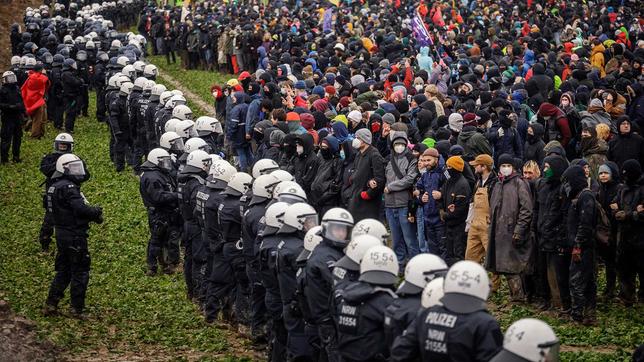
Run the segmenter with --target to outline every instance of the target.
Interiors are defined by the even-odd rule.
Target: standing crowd
[[[16,161],[24,113],[30,117],[34,138],[51,112],[53,122],[69,132],[57,135],[53,154],[45,156],[40,168],[47,177],[41,244],[47,248],[55,229],[57,246],[56,273],[44,311],[55,314],[66,287],[71,283],[73,313],[82,318],[90,265],[86,236],[90,221],[102,222],[102,209],[85,204],[79,185],[90,177],[83,161],[72,153],[74,118],[87,105],[87,89],[97,90],[97,119],[110,128],[110,157],[118,173],[129,165],[140,178],[140,193],[148,214],[150,237],[147,250],[147,275],[175,272],[182,261],[188,299],[197,304],[206,322],[248,325],[254,343],[268,343],[270,360],[370,361],[391,360],[535,361],[557,357],[558,338],[546,323],[533,319],[519,320],[503,334],[497,321],[486,311],[486,300],[506,280],[510,303],[528,303],[585,325],[595,325],[598,292],[606,303],[618,302],[630,307],[643,300],[644,218],[644,153],[643,32],[637,7],[608,1],[593,5],[535,1],[504,6],[483,1],[464,1],[459,9],[441,2],[334,6],[304,1],[242,7],[205,2],[194,4],[182,22],[180,9],[145,7],[136,1],[127,3],[130,13],[141,11],[138,34],[116,32],[110,19],[122,9],[109,3],[54,8],[62,14],[51,18],[46,7],[25,13],[26,33],[16,29],[12,71],[4,73],[0,99],[3,161],[11,143]],[[188,68],[231,64],[235,77],[211,88],[218,114],[195,119],[182,93],[156,83],[157,67],[144,61],[148,41],[154,51],[169,55],[176,48]],[[598,264],[605,268],[606,289],[597,291]]]

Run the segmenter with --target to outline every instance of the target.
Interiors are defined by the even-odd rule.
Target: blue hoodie
[[[423,208],[423,213],[425,220],[425,225],[429,225],[433,226],[442,224],[439,211],[440,209],[440,202],[434,200],[431,195],[432,191],[439,191],[445,181],[444,171],[445,169],[445,162],[443,157],[439,156],[438,164],[435,168],[424,173],[418,180],[415,187],[420,191],[420,197],[416,199]],[[426,204],[421,201],[422,194],[426,192],[429,194],[429,200]]]

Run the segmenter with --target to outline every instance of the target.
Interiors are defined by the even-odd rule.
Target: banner
[[[421,46],[429,46],[434,44],[431,37],[425,26],[425,25],[418,11],[415,11],[415,15],[412,19],[412,31],[417,43]]]
[[[333,20],[332,22],[333,16],[333,8],[327,8],[325,12],[324,11],[323,26],[323,32],[326,32],[327,30],[332,32],[333,30]]]

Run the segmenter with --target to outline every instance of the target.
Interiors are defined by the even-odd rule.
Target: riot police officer
[[[59,157],[64,154],[73,152],[74,141],[71,135],[64,133],[60,133],[55,138],[53,145],[53,152],[44,156],[40,164],[40,171],[45,176],[45,180],[43,183],[45,186],[45,192],[43,195],[43,205],[45,209],[45,212],[39,235],[39,241],[44,252],[48,251],[52,236],[54,231],[53,217],[47,206],[47,191],[53,182],[52,177],[56,170],[56,163]],[[86,169],[85,171],[89,176],[89,173]]]
[[[125,158],[131,143],[130,134],[130,127],[126,104],[127,98],[134,85],[130,82],[124,82],[120,85],[118,97],[114,97],[109,106],[109,122],[114,140],[114,145],[113,149],[114,157],[114,162],[117,172],[123,171],[125,167]]]
[[[220,122],[216,118],[207,116],[200,116],[195,122],[195,129],[199,137],[205,141],[210,147],[213,153],[222,155],[220,154],[223,150],[223,143],[221,137],[223,134],[223,130]]]
[[[126,106],[132,147],[131,151],[132,163],[135,174],[138,174],[138,169],[141,163],[141,159],[144,154],[144,148],[143,141],[139,138],[145,138],[145,135],[139,135],[138,118],[137,120],[138,112],[139,100],[142,96],[143,88],[147,82],[147,79],[143,77],[139,77],[134,80],[132,89],[126,100]]]
[[[531,318],[526,318],[515,322],[509,327],[504,336],[503,348],[490,362],[520,362],[559,361],[559,340],[551,327],[543,321]]]
[[[144,119],[146,129],[147,141],[147,147],[151,149],[159,146],[159,139],[161,136],[161,134],[157,134],[157,130],[154,126],[154,116],[160,103],[160,95],[166,91],[166,87],[161,84],[155,84],[151,89],[148,103],[145,108]]]
[[[96,92],[96,117],[99,122],[105,122],[107,108],[105,100],[105,95],[107,83],[107,67],[109,59],[108,54],[100,50],[96,56],[96,62],[93,71],[93,77],[92,81]]]
[[[444,295],[441,299],[442,306],[436,305],[419,313],[407,328],[404,334],[395,340],[391,352],[392,361],[408,361],[418,358],[424,361],[488,361],[497,353],[501,345],[503,338],[498,322],[486,310],[486,303],[490,290],[489,278],[484,268],[477,263],[470,261],[461,261],[454,264],[447,272],[444,283]]]
[[[73,316],[84,319],[85,297],[89,280],[90,258],[87,240],[90,222],[103,223],[102,208],[89,205],[80,190],[80,184],[88,179],[83,162],[76,156],[70,153],[60,156],[56,163],[56,171],[52,177],[54,181],[47,191],[47,209],[53,216],[57,245],[57,252],[55,264],[56,274],[51,284],[43,313],[48,316],[57,313],[59,301],[63,298],[65,289],[71,284],[70,288],[72,311]]]
[[[241,237],[241,216],[239,211],[240,203],[239,199],[251,186],[252,178],[248,173],[237,172],[230,180],[224,192],[225,196],[221,203],[217,214],[222,233],[223,243],[223,262],[228,265],[231,274],[227,274],[226,281],[213,283],[214,288],[219,300],[232,300],[237,322],[245,325],[248,324],[248,279],[246,274]]]
[[[147,209],[150,234],[147,251],[147,275],[152,276],[156,274],[158,265],[162,267],[164,273],[169,274],[173,272],[171,265],[163,257],[162,252],[163,248],[167,248],[169,244],[177,241],[180,237],[180,230],[177,225],[180,220],[178,213],[178,198],[176,181],[171,176],[173,164],[169,153],[161,148],[157,148],[150,151],[145,162],[141,165],[140,191],[143,202]]]
[[[421,305],[421,294],[426,285],[434,279],[444,276],[448,269],[447,264],[439,257],[433,254],[426,253],[414,256],[406,265],[404,279],[396,292],[398,298],[385,310],[385,333],[387,345],[391,346],[396,337],[401,335],[415,317]]]
[[[61,130],[63,127],[64,101],[63,96],[62,76],[63,70],[63,65],[65,58],[60,54],[55,54],[53,57],[52,67],[51,71],[47,74],[51,83],[48,93],[48,113],[53,121],[55,128]]]
[[[8,71],[3,73],[2,78],[2,85],[0,88],[0,109],[2,120],[2,125],[0,129],[0,162],[7,163],[9,158],[9,150],[11,149],[14,163],[21,162],[20,155],[20,150],[22,135],[22,127],[24,119],[25,108],[20,89],[17,84],[17,78],[13,72]]]
[[[88,117],[89,93],[90,75],[87,52],[84,50],[80,50],[76,54],[77,74],[82,83],[80,91],[79,89],[78,107],[84,117]]]
[[[306,295],[311,314],[312,322],[317,330],[322,345],[321,353],[325,353],[328,359],[333,361],[337,360],[336,341],[336,332],[331,310],[329,310],[329,299],[333,288],[332,265],[343,256],[343,250],[348,243],[352,228],[354,223],[352,215],[346,210],[341,208],[333,208],[326,212],[322,219],[322,241],[313,251],[307,263],[306,268],[308,287]]]
[[[338,350],[342,360],[351,361],[386,361],[389,354],[389,347],[383,342],[384,338],[385,310],[393,301],[396,297],[393,288],[398,278],[398,261],[392,249],[382,245],[377,245],[368,249],[360,263],[360,274],[359,281],[348,285],[342,292],[341,300],[336,310],[338,323]]]
[[[184,276],[187,288],[187,296],[189,300],[194,300],[196,290],[193,275],[193,243],[201,244],[201,231],[194,213],[196,205],[196,196],[200,186],[204,185],[206,181],[207,173],[212,163],[212,159],[209,154],[201,150],[195,150],[189,155],[185,168],[178,174],[178,190],[180,201],[180,209],[184,224],[183,230],[184,264]]]
[[[80,107],[79,100],[81,91],[84,85],[83,81],[77,74],[78,67],[76,61],[70,58],[64,60],[61,78],[63,93],[63,99],[65,118],[65,125],[64,125],[66,132],[73,133],[75,123]]]
[[[287,343],[287,360],[298,360],[312,357],[312,351],[305,335],[305,325],[296,295],[297,286],[296,275],[298,268],[296,261],[303,248],[303,239],[307,231],[318,224],[318,216],[316,210],[311,206],[305,203],[296,203],[289,206],[284,213],[282,226],[278,232],[282,239],[277,248],[277,276],[283,310],[283,321],[288,334]]]

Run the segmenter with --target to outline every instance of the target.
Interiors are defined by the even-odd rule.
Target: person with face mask
[[[624,181],[624,188],[618,195],[615,202],[610,206],[617,221],[619,236],[617,243],[617,260],[620,289],[619,300],[627,306],[632,306],[639,296],[640,301],[644,299],[644,290],[641,283],[644,277],[644,268],[642,262],[644,255],[644,246],[642,240],[644,233],[644,224],[642,220],[644,216],[644,182],[641,165],[635,159],[625,161],[622,167],[622,177]],[[636,294],[636,279],[638,275],[640,279],[640,288]]]
[[[433,194],[439,193],[445,180],[444,172],[445,170],[445,163],[443,159],[435,148],[428,148],[421,156],[419,164],[423,163],[424,169],[419,169],[420,177],[416,184],[416,189],[413,194],[422,207],[423,213],[423,219],[416,221],[424,223],[424,229],[426,245],[420,245],[421,252],[428,252],[444,258],[446,252],[444,242],[445,224],[440,215],[440,204],[433,196]]]
[[[87,318],[84,312],[86,291],[89,282],[90,260],[87,240],[90,222],[103,223],[102,207],[93,206],[88,203],[80,190],[80,186],[87,178],[83,161],[75,155],[68,153],[59,157],[56,163],[56,170],[52,176],[53,184],[47,189],[46,203],[48,210],[53,216],[54,226],[56,237],[57,251],[55,267],[56,273],[50,286],[48,296],[43,311],[44,315],[54,315],[58,313],[58,303],[63,298],[65,289],[71,284],[70,290],[72,310],[72,316],[81,319]]]
[[[526,141],[524,144],[524,159],[527,161],[532,160],[536,162],[540,165],[542,165],[545,154],[544,150],[545,144],[543,140],[544,129],[542,125],[538,123],[532,123],[528,128],[527,132]]]
[[[294,173],[295,158],[297,157],[296,151],[296,147],[297,135],[289,133],[283,137],[282,142],[281,150],[280,159],[278,163],[281,169],[285,170],[292,174]]]
[[[575,321],[587,325],[594,325],[596,321],[595,311],[596,307],[596,291],[597,287],[595,271],[597,266],[595,257],[596,253],[595,226],[596,221],[595,196],[588,188],[587,180],[584,170],[581,166],[575,165],[570,167],[562,174],[562,190],[569,203],[566,218],[567,245],[572,248],[570,270],[571,317]]]
[[[486,257],[486,268],[493,272],[505,275],[510,291],[510,300],[517,302],[526,302],[526,295],[521,274],[525,272],[534,246],[530,234],[530,229],[533,208],[530,188],[526,181],[521,178],[519,173],[514,169],[512,156],[504,154],[499,157],[499,171],[498,182],[492,187],[489,204],[490,208],[490,222],[491,228]]]
[[[150,151],[145,162],[141,165],[140,192],[144,205],[147,209],[150,229],[150,237],[147,250],[148,277],[157,274],[157,267],[160,266],[166,274],[172,273],[171,267],[162,256],[162,249],[167,247],[171,240],[179,238],[180,230],[175,227],[178,220],[178,198],[176,180],[170,175],[174,167],[169,153],[161,148],[157,148]]]
[[[309,201],[316,209],[322,215],[331,208],[339,206],[342,183],[342,160],[339,156],[340,146],[339,142],[335,136],[327,136],[321,142],[318,156],[319,164],[313,180],[312,179],[311,188],[309,195]]]
[[[452,156],[446,161],[447,172],[446,176],[447,180],[443,183],[440,192],[433,192],[431,196],[433,199],[440,203],[440,208],[441,218],[445,223],[446,227],[443,239],[446,251],[446,256],[445,260],[449,266],[464,258],[465,254],[466,244],[465,221],[466,221],[471,194],[471,189],[467,180],[463,175],[464,163],[463,159],[459,156]]]
[[[594,127],[587,127],[582,130],[580,144],[580,154],[588,164],[590,169],[590,177],[593,181],[597,181],[599,167],[607,161],[608,145],[604,140],[597,137],[597,132]]]
[[[354,174],[350,177],[351,189],[349,207],[349,211],[356,215],[357,221],[367,218],[378,218],[380,214],[382,192],[385,186],[384,160],[378,151],[371,144],[372,140],[372,136],[370,131],[366,129],[360,129],[356,133],[351,145],[355,152],[354,169]]]
[[[536,181],[533,216],[536,220],[534,228],[538,248],[535,284],[537,308],[544,309],[551,307],[563,314],[569,313],[570,307],[569,274],[570,256],[570,250],[567,246],[564,225],[561,221],[564,217],[564,200],[560,191],[561,187],[561,176],[568,166],[567,160],[559,155],[553,154],[544,158],[543,177]]]
[[[614,162],[609,161],[599,167],[598,182],[599,180],[599,191],[597,195],[597,199],[606,213],[609,217],[611,222],[611,231],[608,245],[599,243],[598,248],[598,253],[604,262],[606,270],[606,285],[602,294],[606,302],[611,300],[615,297],[616,274],[616,252],[617,230],[617,222],[612,214],[610,205],[613,201],[621,192],[623,186],[620,182],[620,176],[618,168]]]
[[[418,173],[416,160],[407,146],[408,140],[405,132],[394,131],[390,134],[392,151],[390,159],[385,168],[386,184],[384,188],[385,214],[392,232],[393,248],[396,253],[401,269],[407,261],[419,253],[417,238],[413,224],[409,222],[409,204],[411,192]]]
[[[513,125],[513,121],[511,117],[513,113],[507,109],[503,109],[498,113],[499,122],[488,131],[488,138],[493,148],[493,152],[496,164],[498,164],[498,157],[502,154],[509,154],[513,157],[522,159],[524,146],[522,143],[521,138],[516,127]]]
[[[301,185],[306,193],[310,194],[313,181],[318,171],[320,160],[314,149],[314,144],[313,137],[307,133],[298,136],[295,142],[296,156],[295,154],[293,175],[297,183]]]
[[[620,168],[627,159],[636,159],[640,164],[644,164],[644,139],[641,135],[634,132],[632,122],[628,117],[624,116],[618,118],[616,122],[618,126],[618,134],[609,143],[608,159],[616,163]]]

